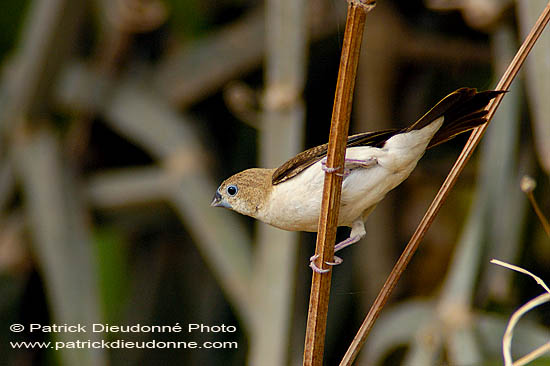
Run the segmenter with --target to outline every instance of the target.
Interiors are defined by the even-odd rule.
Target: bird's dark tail
[[[442,116],[444,117],[443,124],[433,137],[427,148],[431,148],[447,141],[459,134],[472,129],[486,122],[486,118],[487,110],[484,109],[492,99],[506,91],[500,91],[492,90],[480,92],[473,88],[460,88],[444,98],[416,122],[406,130],[409,131],[423,128]]]

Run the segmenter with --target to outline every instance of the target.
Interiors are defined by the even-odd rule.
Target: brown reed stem
[[[474,129],[468,141],[436,196],[427,211],[387,279],[342,360],[339,366],[349,366],[353,363],[357,356],[375,322],[401,276],[411,259],[446,198],[482,137],[502,98],[503,93],[491,101],[488,107],[487,123]],[[529,53],[550,19],[550,1],[523,43],[497,85],[496,90],[507,90],[520,69]]]
[[[537,202],[536,201],[534,196],[532,192],[528,192],[527,195],[530,202],[545,232],[550,239],[550,224],[548,220],[544,215]]]
[[[532,178],[528,176],[524,176],[521,181],[520,185],[522,190],[527,196],[538,218],[542,225],[544,230],[550,239],[550,224],[548,220],[544,215],[537,202],[534,196],[533,192],[536,186],[536,181]]]
[[[371,0],[350,0],[349,4],[338,77],[335,95],[329,140],[326,166],[330,168],[343,167],[356,73],[365,22],[367,13],[374,8],[375,3]],[[331,272],[321,274],[313,271],[304,351],[303,365],[312,366],[322,366],[323,358],[327,316],[331,281]],[[326,261],[332,261],[334,256],[334,248],[341,192],[342,176],[334,173],[325,175],[324,185],[316,246],[317,266],[322,269]]]

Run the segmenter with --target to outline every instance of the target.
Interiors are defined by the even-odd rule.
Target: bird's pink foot
[[[326,273],[330,271],[330,268],[324,269],[319,268],[315,263],[315,260],[320,256],[317,254],[310,257],[310,265],[309,265],[312,270],[318,273]],[[343,259],[339,257],[335,256],[334,257],[333,262],[325,261],[325,264],[332,266],[341,264],[343,261]]]
[[[326,166],[327,161],[326,157],[321,160],[321,169],[327,173],[335,173],[336,175],[345,177],[346,176],[350,173],[349,169],[343,169],[343,173],[341,172],[342,168],[341,166],[332,168]]]
[[[333,266],[341,264],[343,261],[343,259],[337,256],[334,256],[333,258],[333,262],[331,262],[325,261],[326,264],[330,266]]]

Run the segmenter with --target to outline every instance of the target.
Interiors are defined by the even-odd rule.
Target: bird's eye
[[[229,185],[227,188],[227,192],[229,196],[235,196],[237,194],[238,190],[237,186],[235,185]]]

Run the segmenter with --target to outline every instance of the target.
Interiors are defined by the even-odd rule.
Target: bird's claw
[[[310,267],[314,272],[321,273],[326,273],[330,271],[330,268],[324,269],[319,268],[315,263],[315,259],[319,258],[319,254],[317,254],[310,257]],[[324,263],[330,266],[340,265],[343,261],[343,259],[335,255],[332,262],[326,261]]]
[[[341,167],[333,167],[335,168],[328,167],[326,166],[327,162],[327,158],[326,157],[321,160],[321,166],[322,170],[326,172],[327,173],[332,173],[336,172],[341,169],[343,168]]]
[[[321,274],[326,273],[330,271],[330,268],[326,269],[321,269],[316,266],[314,262],[310,262],[310,267],[313,271]]]
[[[349,175],[349,169],[344,168],[342,173],[341,171],[343,167],[342,166],[338,167],[332,167],[334,168],[328,167],[326,165],[327,161],[326,157],[321,160],[321,169],[326,173],[334,173],[339,176],[345,177],[345,176]]]
[[[337,256],[334,256],[333,258],[333,262],[324,261],[326,262],[324,263],[330,266],[333,266],[341,264],[343,261],[343,259]]]

